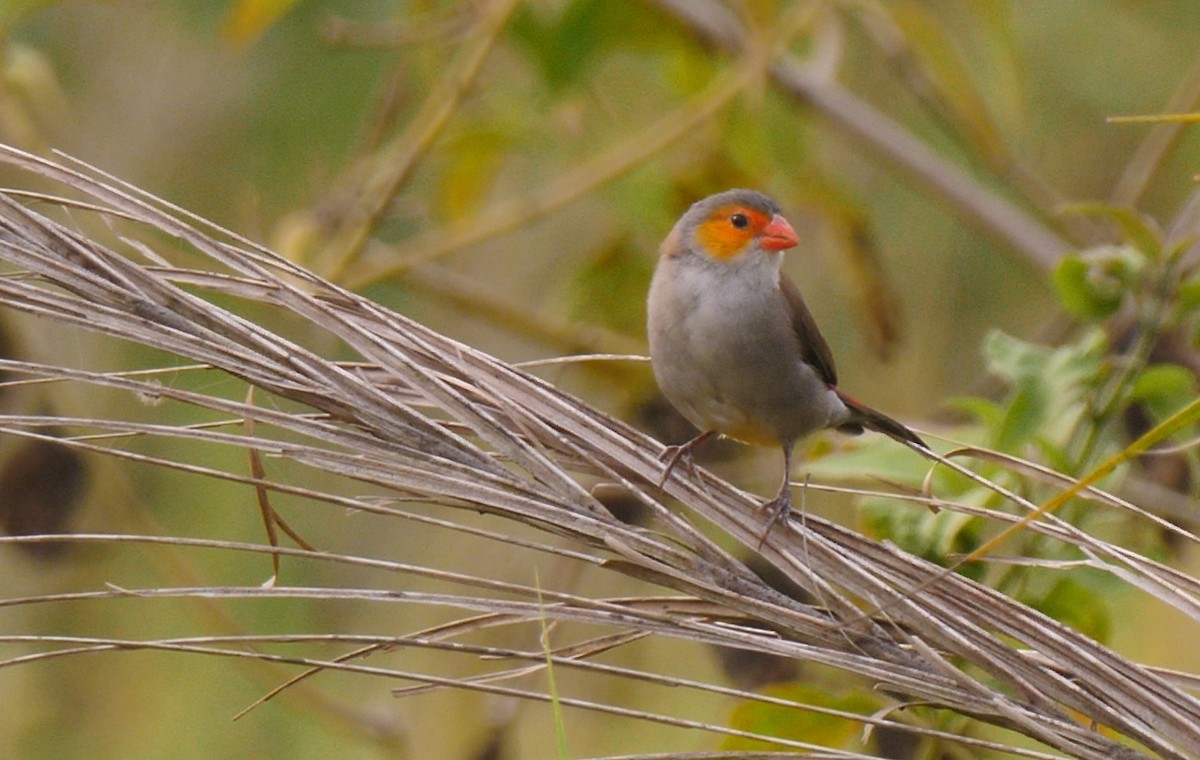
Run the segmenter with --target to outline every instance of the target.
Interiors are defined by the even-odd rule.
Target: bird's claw
[[[786,521],[791,511],[791,504],[790,493],[785,484],[784,489],[773,499],[762,504],[760,510],[769,512],[769,517],[755,550],[761,549],[775,524],[781,520]]]
[[[687,444],[668,446],[658,458],[665,463],[664,468],[657,486],[661,491],[678,463],[682,462],[689,477],[694,476],[694,465],[691,454]]]
[[[657,485],[658,489],[662,490],[675,467],[682,462],[690,478],[695,477],[695,469],[692,455],[695,448],[717,434],[713,431],[708,431],[700,434],[683,444],[667,446],[659,456],[660,461],[665,461],[664,470]]]

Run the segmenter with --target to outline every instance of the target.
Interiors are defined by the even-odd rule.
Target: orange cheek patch
[[[699,227],[696,234],[697,240],[710,255],[719,259],[728,259],[737,255],[746,245],[750,238],[746,231],[735,228],[726,221],[707,222]]]
[[[769,222],[769,218],[759,212],[739,206],[726,206],[718,209],[696,229],[696,238],[698,243],[703,246],[710,255],[718,259],[731,259],[743,252],[747,245],[758,231]],[[736,228],[730,221],[730,215],[741,212],[749,218],[749,225],[744,228]]]

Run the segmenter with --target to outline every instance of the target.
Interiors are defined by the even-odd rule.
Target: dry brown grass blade
[[[810,515],[773,533],[762,555],[819,604],[792,599],[769,586],[690,519],[699,516],[744,546],[756,545],[762,526],[756,500],[704,471],[665,483],[666,494],[686,504],[686,514],[670,508],[656,489],[662,447],[634,429],[527,373],[346,291],[238,237],[92,170],[71,168],[0,147],[0,158],[86,197],[124,237],[106,244],[78,232],[84,211],[75,209],[68,227],[7,196],[0,196],[0,254],[15,270],[0,280],[0,304],[165,351],[237,376],[273,400],[257,404],[156,385],[147,378],[11,363],[24,374],[152,394],[210,411],[221,424],[184,426],[119,420],[11,415],[0,419],[0,431],[32,438],[50,424],[79,431],[67,445],[367,511],[380,519],[437,520],[405,511],[406,501],[356,498],[123,450],[111,445],[117,434],[193,441],[202,446],[256,450],[368,488],[444,507],[442,526],[467,533],[466,516],[481,511],[501,519],[485,539],[511,552],[543,552],[655,583],[704,601],[702,610],[683,604],[643,604],[586,593],[568,593],[354,554],[170,537],[168,544],[284,556],[290,561],[338,562],[442,581],[464,590],[459,595],[372,589],[289,588],[151,589],[99,592],[149,601],[170,597],[340,599],[361,604],[406,604],[508,616],[515,625],[576,624],[774,654],[822,664],[862,678],[902,701],[932,704],[1032,737],[1059,752],[1078,758],[1143,757],[1186,758],[1200,753],[1200,701],[1173,682],[1003,595],[885,544]],[[356,362],[332,361],[241,316],[238,303],[287,313],[340,342],[339,354],[356,354]],[[1133,586],[1170,583],[1173,576],[1125,550],[1051,521],[1037,527],[1120,564],[1112,573]],[[404,674],[321,658],[290,657],[286,661],[544,700],[544,694],[430,674]],[[589,494],[585,477],[623,485],[654,517],[649,529],[621,523]],[[212,275],[175,267],[156,245],[163,232],[212,262]],[[647,715],[568,696],[562,704],[645,720]],[[227,423],[253,418],[253,436]],[[58,603],[60,596],[0,603]],[[656,716],[687,728],[694,721]],[[150,538],[124,537],[130,546]]]

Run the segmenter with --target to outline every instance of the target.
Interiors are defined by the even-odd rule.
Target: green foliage
[[[923,513],[913,509],[898,509],[894,503],[880,499],[872,499],[864,503],[862,513],[864,529],[869,535],[891,541],[924,558],[943,566],[948,566],[957,558],[977,549],[983,541],[983,523],[974,517],[958,512],[943,510],[936,514]],[[959,569],[962,575],[977,580],[982,579],[985,568],[981,563],[970,563]],[[984,495],[980,492],[972,494],[963,493],[964,497]]]
[[[1110,591],[1113,584],[1104,584],[1097,573],[1090,573],[1091,583],[1077,580],[1085,574],[1056,578],[1050,587],[1041,593],[1030,591],[1019,595],[1020,600],[1051,617],[1072,627],[1099,642],[1107,642],[1111,635],[1113,621],[1106,602],[1105,592]]]
[[[1127,246],[1102,246],[1078,254],[1065,257],[1060,261],[1053,274],[1053,281],[1060,303],[1069,314],[1083,320],[1098,321],[1112,316],[1120,306],[1126,294],[1136,285],[1143,261],[1140,252]]]
[[[1103,359],[1107,346],[1103,332],[1091,329],[1075,342],[1055,348],[1047,348],[994,331],[985,339],[983,348],[989,372],[1007,382],[1008,392],[988,416],[993,423],[989,431],[990,446],[1001,451],[1019,453],[1025,444],[1033,441],[1061,446],[1083,412],[1087,396],[1097,388],[1104,372]],[[987,401],[977,400],[976,408]]]
[[[1131,209],[1092,205],[1075,207],[1077,212],[1109,222],[1122,239],[1062,258],[1051,279],[1063,310],[1086,324],[1073,338],[1055,347],[1037,345],[994,330],[982,345],[989,372],[1005,384],[1001,396],[960,398],[952,404],[972,422],[958,437],[983,442],[999,452],[1029,458],[1068,474],[1109,473],[1130,449],[1111,455],[1120,445],[1117,424],[1135,409],[1160,431],[1165,423],[1173,434],[1193,435],[1197,379],[1190,367],[1150,360],[1160,336],[1188,326],[1200,308],[1200,287],[1195,276],[1179,266],[1185,243],[1166,246],[1157,222]],[[1111,579],[1091,571],[1069,572],[1070,561],[1080,559],[1074,550],[1026,533],[1006,549],[1023,558],[1022,563],[997,567],[992,585],[1013,590],[1021,600],[1099,641],[1109,639],[1112,626],[1107,597]],[[872,502],[863,511],[871,531],[943,564],[980,546],[987,537],[978,522],[959,514],[927,516]],[[985,463],[976,469],[982,475],[1017,491],[1034,503],[1052,502],[1062,486],[1042,486],[1007,467]],[[943,499],[988,508],[996,501],[989,491],[965,479],[944,478],[934,474],[931,491]],[[1087,531],[1104,530],[1087,502],[1067,502],[1058,515]],[[1114,346],[1107,337],[1119,328],[1122,340]],[[980,565],[961,568],[978,577]]]
[[[645,298],[653,268],[653,261],[627,239],[623,238],[601,249],[584,262],[574,275],[570,293],[572,318],[601,325],[617,331],[640,336],[645,331]]]
[[[862,750],[861,725],[851,720],[840,719],[819,713],[782,705],[757,702],[747,702],[735,707],[729,721],[730,728],[773,736],[780,738],[835,748]],[[861,691],[834,692],[829,689],[800,683],[790,683],[768,687],[763,690],[764,696],[792,701],[800,705],[808,705],[862,715],[871,715],[883,706],[882,701]],[[723,741],[722,748],[728,751],[764,751],[780,748],[777,744],[738,737],[729,737]]]
[[[990,373],[1004,382],[1004,391],[996,398],[970,397],[955,400],[951,405],[968,417],[969,421],[954,437],[979,442],[994,450],[1042,461],[1063,472],[1081,470],[1080,431],[1098,429],[1095,400],[1106,392],[1114,372],[1108,358],[1111,348],[1101,328],[1085,328],[1076,339],[1055,347],[1041,346],[994,330],[984,341],[983,350]],[[1080,559],[1076,551],[1026,532],[1006,546],[1004,551],[1023,558],[1024,562],[1013,565],[972,562],[957,568],[963,575],[1015,593],[1024,602],[1099,641],[1107,641],[1112,627],[1105,585],[1096,575],[1067,571],[1055,563]],[[946,567],[979,548],[995,533],[987,522],[951,509],[934,514],[880,499],[867,499],[861,512],[865,531]],[[1173,411],[1188,400],[1194,384],[1190,374],[1173,365],[1145,368],[1122,395],[1122,404],[1144,401],[1161,413]],[[994,509],[1002,503],[991,489],[940,466],[928,482],[931,493],[946,501],[981,509]],[[984,477],[1020,493],[1036,503],[1057,492],[1057,487],[1045,487],[999,463],[981,460],[974,469]],[[849,455],[857,466],[874,473],[888,457],[889,442],[884,441]],[[920,482],[923,465],[898,473],[910,460],[892,455],[889,479],[899,482]],[[845,467],[844,456],[834,456],[814,465],[826,473]],[[1091,514],[1085,505],[1074,503],[1071,521],[1083,526]]]
[[[1145,404],[1153,419],[1157,421],[1164,420],[1179,411],[1196,398],[1197,379],[1188,369],[1174,364],[1151,364],[1135,374],[1129,389],[1129,401]]]
[[[1044,346],[993,330],[982,342],[987,371],[1003,383],[1003,391],[995,396],[954,399],[947,404],[966,415],[967,423],[954,437],[1011,455],[1032,459],[1064,473],[1085,473],[1120,444],[1115,424],[1136,404],[1154,421],[1164,420],[1194,399],[1196,382],[1189,369],[1173,364],[1148,364],[1150,345],[1164,330],[1193,318],[1200,305],[1200,285],[1177,271],[1181,243],[1167,249],[1156,221],[1129,209],[1099,205],[1079,205],[1070,210],[1105,223],[1121,237],[1117,243],[1096,246],[1063,258],[1050,277],[1064,311],[1089,325],[1058,346]],[[1022,589],[1023,598],[1038,608],[1101,638],[1109,633],[1104,597],[1058,569],[1037,566],[1039,558],[1052,562],[1079,559],[1072,550],[1027,534],[1005,549],[1033,562],[996,570],[991,582],[1003,588]],[[947,565],[980,547],[989,537],[983,522],[955,512],[931,514],[880,500],[868,500],[862,512],[867,531],[933,561]],[[812,472],[844,477],[858,467],[899,483],[925,484],[924,468],[891,453],[888,441],[862,447],[850,455],[829,457],[813,463]],[[991,490],[945,468],[935,468],[927,483],[930,492],[941,499],[983,509],[997,508],[1001,502]],[[1057,486],[1044,486],[997,462],[982,462],[975,469],[979,474],[1039,503],[1057,494]],[[1136,315],[1133,335],[1114,347],[1107,336],[1112,328],[1104,323],[1120,314]],[[1084,502],[1071,502],[1063,515],[1086,530],[1091,510]],[[978,579],[984,577],[985,565],[973,562],[959,570]]]
[[[512,35],[539,69],[543,81],[555,92],[574,86],[582,80],[604,44],[606,35],[613,30],[604,23],[606,3],[601,0],[572,0],[552,19],[545,18],[542,9],[530,4],[522,4],[511,22]]]
[[[546,4],[522,3],[514,14],[509,26],[511,37],[528,59],[536,66],[541,81],[553,96],[578,95],[577,90],[588,87],[596,67],[623,51],[639,53],[667,51],[678,61],[678,46],[682,41],[673,25],[660,25],[653,14],[642,14],[635,25],[630,23],[630,8],[604,0],[569,0],[557,8],[548,8]]]
[[[1195,405],[1197,379],[1190,369],[1176,364],[1149,361],[1151,347],[1159,334],[1193,320],[1200,300],[1194,278],[1182,277],[1175,268],[1180,247],[1164,252],[1156,226],[1136,214],[1104,209],[1103,213],[1128,237],[1121,243],[1093,248],[1063,260],[1051,277],[1065,311],[1089,324],[1058,346],[1043,346],[993,330],[983,342],[983,354],[990,374],[1003,382],[1003,391],[996,396],[959,398],[950,403],[969,420],[954,437],[1047,465],[1070,475],[1090,472],[1120,446],[1118,423],[1135,406],[1154,424],[1178,419],[1177,413]],[[1068,569],[1080,557],[1075,550],[1026,532],[1007,544],[1004,551],[1023,558],[1021,563],[991,565],[989,584],[1016,594],[1022,601],[1102,642],[1113,632],[1106,585],[1098,573]],[[868,532],[946,566],[983,545],[990,536],[985,523],[956,511],[927,514],[875,498],[864,503],[863,516]],[[1001,502],[990,489],[936,467],[928,481],[929,492],[944,500],[978,508],[993,509]],[[1043,485],[1000,461],[988,459],[974,467],[979,474],[1040,504],[1059,494],[1062,485]],[[1121,530],[1109,517],[1098,519],[1087,502],[1071,501],[1058,514],[1084,530]],[[1107,337],[1112,328],[1102,323],[1120,312],[1136,315],[1132,332],[1115,347]],[[870,469],[881,466],[885,443],[855,453],[856,465]],[[893,457],[892,480],[911,483],[921,476],[915,468],[906,475],[893,470],[909,460]],[[990,567],[979,561],[959,568],[967,576],[984,579]],[[835,456],[816,463],[814,469],[837,473],[845,457]],[[1192,435],[1192,422],[1185,418],[1174,427]]]

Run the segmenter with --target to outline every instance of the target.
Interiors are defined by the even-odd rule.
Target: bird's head
[[[668,240],[674,243],[667,251],[680,245],[717,261],[733,261],[752,251],[781,251],[798,245],[798,238],[790,223],[783,217],[777,204],[768,197],[755,191],[736,189],[710,196],[694,204],[683,216]]]

